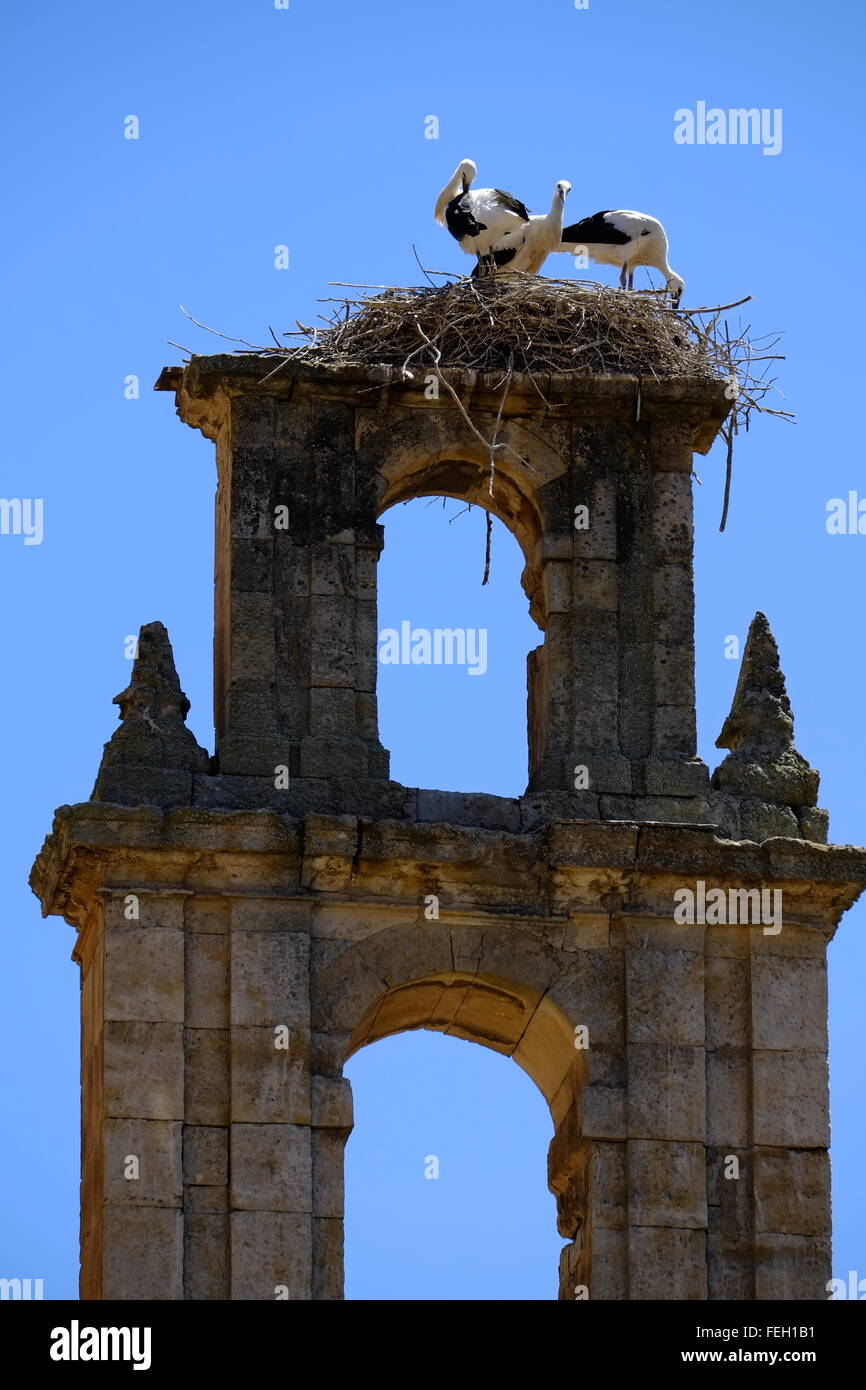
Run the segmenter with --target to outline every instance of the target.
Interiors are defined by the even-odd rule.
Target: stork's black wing
[[[496,195],[498,202],[504,207],[518,215],[522,220],[527,221],[530,219],[530,215],[524,203],[508,192],[494,187],[493,191]]]
[[[623,245],[632,239],[629,234],[623,232],[605,220],[611,210],[603,210],[564,228],[561,237],[561,243],[598,244]]]
[[[487,229],[486,225],[478,221],[474,216],[464,194],[460,194],[449,202],[445,210],[446,226],[453,237],[459,241],[466,237],[474,238]]]

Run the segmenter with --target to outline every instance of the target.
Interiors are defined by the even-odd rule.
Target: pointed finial
[[[793,719],[780,662],[778,648],[766,615],[758,611],[750,626],[731,709],[715,745],[735,751],[780,752],[793,747]]]
[[[180,684],[167,631],[163,623],[155,622],[141,626],[130,683],[113,701],[119,708],[120,724],[105,747],[92,799],[137,804],[141,801],[162,800],[159,787],[153,778],[136,779],[141,786],[133,786],[132,769],[153,769],[170,774],[168,781],[177,782],[177,773],[208,772],[210,765],[209,753],[199,746],[184,721],[191,705]],[[165,805],[178,801],[177,788],[170,792],[166,781]]]
[[[790,835],[799,833],[809,838],[826,838],[826,816],[815,810],[820,776],[795,749],[793,737],[794,723],[776,643],[765,615],[758,611],[750,627],[731,708],[715,746],[731,750],[712,775],[712,787],[739,804],[739,815],[743,838],[763,839],[772,834]]]

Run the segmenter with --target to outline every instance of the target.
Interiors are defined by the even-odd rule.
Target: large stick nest
[[[624,292],[589,281],[548,279],[540,276],[516,274],[491,278],[460,278],[439,287],[338,286],[369,293],[332,296],[320,302],[330,306],[321,327],[298,324],[298,331],[281,335],[303,340],[293,347],[282,344],[271,329],[272,345],[262,346],[235,337],[228,340],[277,362],[263,382],[296,362],[330,366],[349,364],[397,366],[406,379],[432,372],[448,391],[474,433],[479,434],[442,370],[468,369],[499,374],[504,385],[503,405],[515,374],[538,378],[552,374],[619,375],[656,380],[692,378],[723,381],[732,407],[720,432],[728,448],[722,530],[727,513],[734,436],[749,426],[752,411],[792,420],[791,412],[770,408],[764,397],[776,390],[771,364],[782,359],[774,350],[779,336],[752,337],[749,325],[731,330],[725,312],[748,302],[749,296],[732,304],[690,310],[669,308],[663,292]],[[495,457],[502,443],[482,439],[491,459],[491,492]]]
[[[438,288],[388,288],[362,299],[339,299],[325,329],[301,330],[309,341],[291,350],[293,356],[324,363],[354,362],[414,367],[429,365],[485,371],[507,370],[530,375],[566,372],[584,375],[617,374],[662,378],[727,376],[690,318],[665,310],[658,295],[620,292],[594,283],[517,275],[484,280],[462,279]]]

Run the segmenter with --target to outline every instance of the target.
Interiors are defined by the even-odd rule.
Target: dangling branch
[[[485,513],[486,517],[486,535],[485,558],[484,574],[482,580],[482,586],[487,585],[489,579],[491,556],[492,518],[490,511]]]

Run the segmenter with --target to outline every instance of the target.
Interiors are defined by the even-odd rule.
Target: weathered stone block
[[[692,646],[657,642],[654,648],[653,670],[654,674],[655,704],[662,706],[686,705],[693,707],[695,698],[694,675],[694,654]]]
[[[682,797],[694,795],[706,795],[709,791],[709,774],[706,764],[696,759],[686,760],[670,757],[668,758],[649,758],[643,764],[644,788],[647,795],[654,796],[671,796]]]
[[[232,623],[231,628],[232,658],[233,669],[237,675],[254,675],[258,681],[273,681],[275,669],[274,596],[268,593],[234,591],[231,598]]]
[[[233,1025],[259,1026],[284,1024],[291,1028],[308,1026],[309,946],[306,937],[298,932],[233,931],[231,937],[231,1020]]]
[[[228,930],[231,908],[231,900],[227,898],[200,896],[196,894],[185,899],[184,904],[184,925],[187,931],[209,933],[220,933]]]
[[[314,688],[309,691],[310,711],[310,732],[317,741],[350,736],[356,730],[356,694],[354,690],[332,687]],[[307,773],[302,754],[301,775],[320,775],[317,771],[311,774]]]
[[[368,747],[364,742],[333,738],[311,737],[302,739],[300,745],[300,776],[304,778],[327,778],[331,777],[360,778],[368,776]]]
[[[94,800],[124,806],[138,806],[147,805],[168,808],[191,805],[193,790],[193,774],[187,771],[138,765],[132,762],[128,765],[106,766],[101,770],[94,791]]]
[[[231,1300],[309,1300],[311,1296],[312,1254],[312,1218],[307,1214],[293,1214],[282,1211],[233,1211],[230,1218],[231,1256]]]
[[[706,1234],[703,1230],[656,1227],[631,1227],[629,1234],[629,1299],[634,1300],[667,1301],[702,1300],[707,1299]]]
[[[751,1257],[754,1235],[753,1203],[754,1183],[753,1151],[747,1147],[736,1147],[731,1144],[706,1147],[706,1174],[709,1226],[709,1231],[721,1241],[727,1250]]]
[[[640,1140],[630,1140],[628,1144],[628,1200],[629,1224],[633,1227],[661,1227],[705,1229],[707,1225],[706,1178],[705,1150],[703,1144]]]
[[[312,1124],[317,1127],[351,1130],[354,1122],[352,1092],[350,1083],[346,1078],[318,1075],[312,1075],[311,1080]]]
[[[103,1124],[105,1200],[118,1205],[180,1207],[182,1193],[181,1156],[181,1124],[177,1122],[133,1119],[106,1119]]]
[[[751,1076],[752,1054],[748,1047],[737,1048],[724,1046],[707,1053],[707,1139],[709,1143],[731,1147],[745,1147],[751,1142]]]
[[[177,892],[142,891],[140,887],[133,889],[106,889],[102,894],[104,921],[107,929],[127,930],[131,925],[140,928],[172,928],[183,931],[186,905],[191,895],[187,891]],[[138,915],[130,917],[130,912]]]
[[[185,941],[185,1019],[187,1026],[199,1028],[226,1028],[229,1023],[229,980],[228,975],[229,939],[226,934],[191,932]]]
[[[653,601],[658,639],[666,643],[689,645],[693,644],[694,624],[694,599],[693,576],[689,564],[658,564],[653,571]]]
[[[182,932],[167,928],[144,928],[130,925],[124,930],[112,931],[106,935],[105,960],[105,1019],[182,1023],[184,1018],[184,957]]]
[[[652,532],[658,553],[664,556],[667,561],[681,561],[689,564],[692,556],[693,528],[691,481],[687,474],[676,472],[663,472],[654,474],[652,505]]]
[[[572,604],[575,600],[580,606],[589,605],[608,610],[615,610],[617,603],[617,566],[612,562],[599,559],[582,559],[573,561],[573,565],[562,565],[566,572],[573,569],[573,593],[568,587],[564,591],[569,601],[557,611],[570,611]]]
[[[591,1229],[595,1232],[602,1229],[625,1229],[628,1225],[628,1188],[627,1145],[623,1143],[596,1142],[592,1144],[589,1162],[589,1186],[588,1197]]]
[[[183,1117],[188,1125],[221,1126],[229,1123],[229,1030],[205,1029],[186,1029],[183,1033],[183,1068],[184,1086]]]
[[[586,950],[578,953],[573,965],[549,986],[548,996],[566,1015],[573,1027],[582,1026],[587,1028],[589,1050],[600,1044],[619,1044],[626,1040],[626,1002],[623,953],[615,950]]]
[[[600,1228],[592,1231],[591,1244],[591,1272],[589,1290],[590,1301],[623,1301],[629,1299],[628,1249],[630,1233],[626,1230]]]
[[[646,1043],[628,1046],[628,1121],[630,1137],[658,1138],[703,1141],[706,1133],[706,1100],[705,1055],[703,1048],[673,1043]]]
[[[285,932],[294,931],[307,932],[311,931],[316,906],[308,901],[294,901],[288,898],[264,898],[258,895],[234,897],[231,901],[231,930],[240,932],[257,931],[270,931]]]
[[[708,954],[705,965],[706,1003],[706,1032],[708,1048],[731,1047],[746,1047],[750,1044],[749,965],[747,959]]]
[[[342,1301],[344,1297],[343,1288],[343,1247],[344,1239],[342,1218],[329,1218],[313,1217],[312,1226],[313,1253],[312,1258],[312,1299],[319,1301]]]
[[[232,1124],[230,1142],[231,1204],[234,1210],[309,1213],[312,1209],[311,1131],[308,1126],[275,1124]]]
[[[103,1212],[104,1242],[102,1299],[109,1301],[159,1301],[183,1299],[183,1213],[176,1208],[106,1205]]]
[[[826,1053],[817,1051],[777,1052],[755,1051],[753,1065],[753,1121],[754,1143],[767,1146],[825,1148],[829,1145],[828,1082]]]
[[[345,1133],[335,1129],[311,1129],[312,1189],[312,1208],[314,1216],[322,1218],[336,1218],[344,1216],[344,1159]]]
[[[733,1247],[721,1237],[710,1231],[707,1241],[708,1299],[712,1301],[752,1301],[755,1297],[755,1276],[752,1250]]]
[[[183,1179],[185,1184],[199,1186],[225,1186],[228,1180],[228,1127],[221,1127],[184,1125],[183,1130]]]
[[[231,537],[230,542],[231,572],[231,588],[238,592],[253,592],[269,594],[273,593],[274,559],[274,544],[273,539]]]
[[[830,1230],[830,1162],[828,1153],[819,1151],[758,1148],[754,1153],[755,1226],[758,1232],[810,1236],[823,1236]]]
[[[826,965],[823,959],[788,959],[762,954],[753,956],[751,970],[751,1002],[753,1041],[756,1048],[778,1050],[827,1049],[827,1014],[828,1010]]]
[[[755,1298],[769,1301],[805,1301],[826,1300],[828,1296],[827,1284],[831,1277],[830,1237],[816,1237],[787,1234],[762,1234],[756,1237],[755,1254]]]
[[[231,1296],[230,1255],[230,1221],[228,1213],[187,1212],[185,1220],[184,1249],[184,1298],[188,1300],[229,1300]]]
[[[168,1023],[107,1021],[104,1026],[104,1111],[106,1116],[162,1120],[182,1120],[184,1108],[184,1057],[181,1025]]]
[[[228,1191],[227,1186],[195,1186],[187,1185],[184,1189],[184,1210],[199,1213],[228,1213],[229,1208]]]
[[[292,755],[291,746],[287,740],[265,734],[258,736],[232,735],[221,738],[218,750],[218,771],[223,774],[245,777],[260,777],[269,780],[272,787],[276,767],[292,767]]]
[[[679,703],[671,705],[662,705],[657,703],[653,713],[653,751],[657,754],[689,758],[694,757],[696,746],[696,723],[694,706],[687,703]]]
[[[629,1041],[657,1043],[666,1042],[702,1045],[704,1041],[704,960],[697,952],[673,950],[668,951],[629,949],[626,953],[628,1031]]]
[[[308,1035],[304,1030],[290,1029],[287,1039],[279,1028],[236,1026],[231,1029],[231,1115],[234,1122],[308,1124],[311,1120]]]
[[[628,1132],[627,1105],[627,1091],[623,1088],[591,1085],[585,1088],[582,1095],[583,1132],[586,1138],[617,1140],[625,1139]]]

